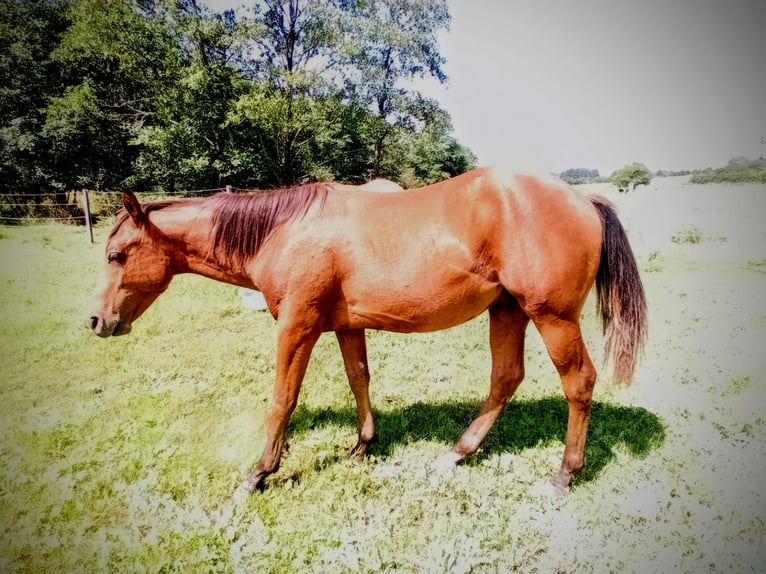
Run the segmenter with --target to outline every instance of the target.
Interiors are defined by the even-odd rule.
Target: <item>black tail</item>
[[[611,203],[603,197],[591,196],[590,200],[596,208],[602,221],[602,246],[601,259],[596,278],[597,306],[602,318],[602,324],[605,337],[605,357],[612,362],[614,381],[619,384],[631,384],[638,356],[645,343],[647,335],[647,308],[645,295],[635,259],[624,229]]]

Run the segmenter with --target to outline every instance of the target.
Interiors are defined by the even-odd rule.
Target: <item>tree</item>
[[[259,139],[264,145],[262,149],[271,155],[271,172],[266,180],[279,185],[288,185],[307,177],[311,171],[311,137],[323,137],[328,126],[328,118],[318,112],[324,107],[318,104],[320,98],[330,98],[338,93],[320,72],[327,72],[337,65],[333,49],[338,38],[329,22],[321,17],[323,7],[321,3],[299,0],[263,0],[255,4],[251,38],[258,56],[245,67],[254,82],[249,93],[242,96],[236,105],[238,112],[233,117],[234,122],[241,125],[243,119],[247,118],[268,129],[262,130]],[[262,109],[252,109],[256,104]]]
[[[62,192],[82,187],[178,190],[221,187],[228,182],[239,187],[290,185],[304,180],[333,179],[359,183],[379,174],[418,186],[459,173],[475,164],[475,156],[454,139],[449,115],[435,102],[421,97],[405,83],[419,75],[445,80],[435,34],[450,23],[445,0],[325,0],[255,0],[250,18],[209,11],[200,0],[76,0],[65,2],[27,0],[0,3],[0,136],[0,191],[29,190]]]
[[[632,190],[639,185],[647,185],[651,180],[652,174],[645,165],[641,163],[634,163],[625,166],[613,172],[610,177],[613,184],[617,186],[620,192]]]
[[[379,119],[373,126],[374,149],[370,177],[391,176],[383,170],[388,136],[392,131],[392,125],[399,125],[412,119],[408,111],[418,95],[402,86],[402,82],[418,77],[432,76],[442,83],[447,79],[442,67],[445,61],[438,50],[436,35],[438,31],[449,27],[450,17],[445,0],[369,0],[362,2],[350,2],[342,3],[353,17],[345,20],[344,35],[348,40],[344,47],[349,61],[356,69],[356,73],[346,80],[346,93],[372,109]]]
[[[240,128],[247,131],[247,122],[270,128],[254,130],[269,156],[273,182],[282,186],[304,178],[324,177],[356,181],[379,175],[395,178],[404,170],[414,134],[427,125],[415,111],[420,104],[416,93],[404,90],[399,84],[416,76],[430,74],[443,81],[442,59],[436,47],[435,32],[450,19],[444,3],[407,0],[392,2],[335,0],[321,3],[302,0],[263,0],[255,5],[253,41],[259,58],[246,68],[255,81],[250,94],[242,96],[229,119]],[[363,167],[366,173],[348,173],[349,166]],[[439,131],[438,140],[443,149],[449,144]],[[354,131],[339,132],[340,122]],[[456,160],[453,169],[460,165],[466,156]],[[351,159],[346,162],[337,162],[341,158]],[[363,116],[366,108],[372,115]]]
[[[383,164],[382,168],[388,173],[400,171],[397,175],[404,187],[414,187],[434,183],[461,173],[475,167],[476,159],[472,152],[457,142],[450,134],[452,130],[451,117],[433,100],[417,96],[411,102],[407,110],[415,125],[420,127],[401,125],[396,128],[397,139],[392,149],[401,149],[405,151],[404,157],[399,159],[396,165],[390,166]],[[384,157],[388,158],[393,154],[389,153]]]
[[[304,95],[289,97],[283,92],[267,85],[256,83],[237,100],[228,116],[226,127],[232,135],[232,160],[239,170],[252,173],[256,181],[266,185],[289,185],[301,180],[339,179],[338,167],[343,162],[339,159],[344,156],[350,161],[359,156],[359,150],[349,149],[349,142],[354,142],[353,124],[363,121],[358,110],[342,104],[339,96],[310,98]]]
[[[163,20],[145,16],[129,1],[92,0],[71,3],[68,14],[70,23],[53,55],[69,84],[61,94],[52,95],[45,110],[44,136],[50,139],[55,175],[60,184],[67,189],[84,186],[99,188],[117,188],[130,176],[140,147],[132,145],[144,127],[162,121],[157,114],[177,82],[180,59],[178,47]]]
[[[709,168],[693,175],[690,179],[690,183],[745,183],[749,182],[760,183],[766,183],[766,158],[761,157],[757,159],[752,159],[740,156],[730,159],[726,166],[715,169]]]
[[[45,118],[43,111],[50,96],[59,93],[62,88],[62,80],[58,65],[51,58],[51,50],[57,46],[67,25],[65,2],[0,2],[0,76],[3,80],[0,84],[0,193],[18,195],[56,190],[51,181],[52,167],[48,150],[51,146],[42,133]]]
[[[134,186],[158,186],[170,192],[180,189],[221,188],[233,173],[232,159],[228,156],[230,148],[230,135],[224,127],[233,100],[246,91],[246,84],[233,65],[240,55],[241,31],[232,11],[216,14],[201,8],[195,0],[181,0],[166,10],[161,6],[152,11],[155,21],[161,22],[168,31],[178,52],[178,67],[175,75],[176,79],[165,92],[166,96],[157,101],[156,121],[147,123],[139,131],[134,141],[139,146],[140,152],[130,183]]]
[[[597,169],[579,168],[572,168],[564,171],[559,174],[560,178],[571,185],[575,185],[589,183],[599,177],[599,173]]]

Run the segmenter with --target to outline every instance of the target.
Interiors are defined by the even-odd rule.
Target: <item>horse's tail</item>
[[[590,200],[598,211],[602,224],[602,245],[601,258],[596,277],[597,308],[600,313],[605,337],[605,356],[612,364],[614,381],[619,384],[631,384],[638,355],[645,343],[647,335],[647,309],[645,295],[635,259],[624,229],[611,203],[603,197],[591,196]]]

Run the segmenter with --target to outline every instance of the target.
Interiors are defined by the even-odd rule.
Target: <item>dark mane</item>
[[[194,204],[211,211],[213,252],[224,261],[236,268],[240,269],[260,248],[270,233],[283,224],[295,218],[303,217],[311,206],[318,200],[323,206],[329,189],[325,184],[313,183],[300,186],[273,190],[233,193],[221,192],[205,198],[201,197],[148,202],[142,205],[142,209],[146,215],[165,208],[182,207]],[[117,215],[110,237],[114,236],[129,217],[124,207]]]
[[[213,234],[213,250],[224,261],[239,268],[259,250],[270,233],[287,221],[305,216],[309,208],[318,200],[324,205],[328,192],[328,187],[320,182],[291,188],[249,193],[230,193],[222,192],[208,198],[208,204],[212,210]]]

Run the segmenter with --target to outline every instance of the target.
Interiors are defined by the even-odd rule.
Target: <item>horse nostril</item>
[[[90,319],[90,323],[91,329],[95,331],[97,329],[99,322],[99,318],[96,316],[92,316]]]

